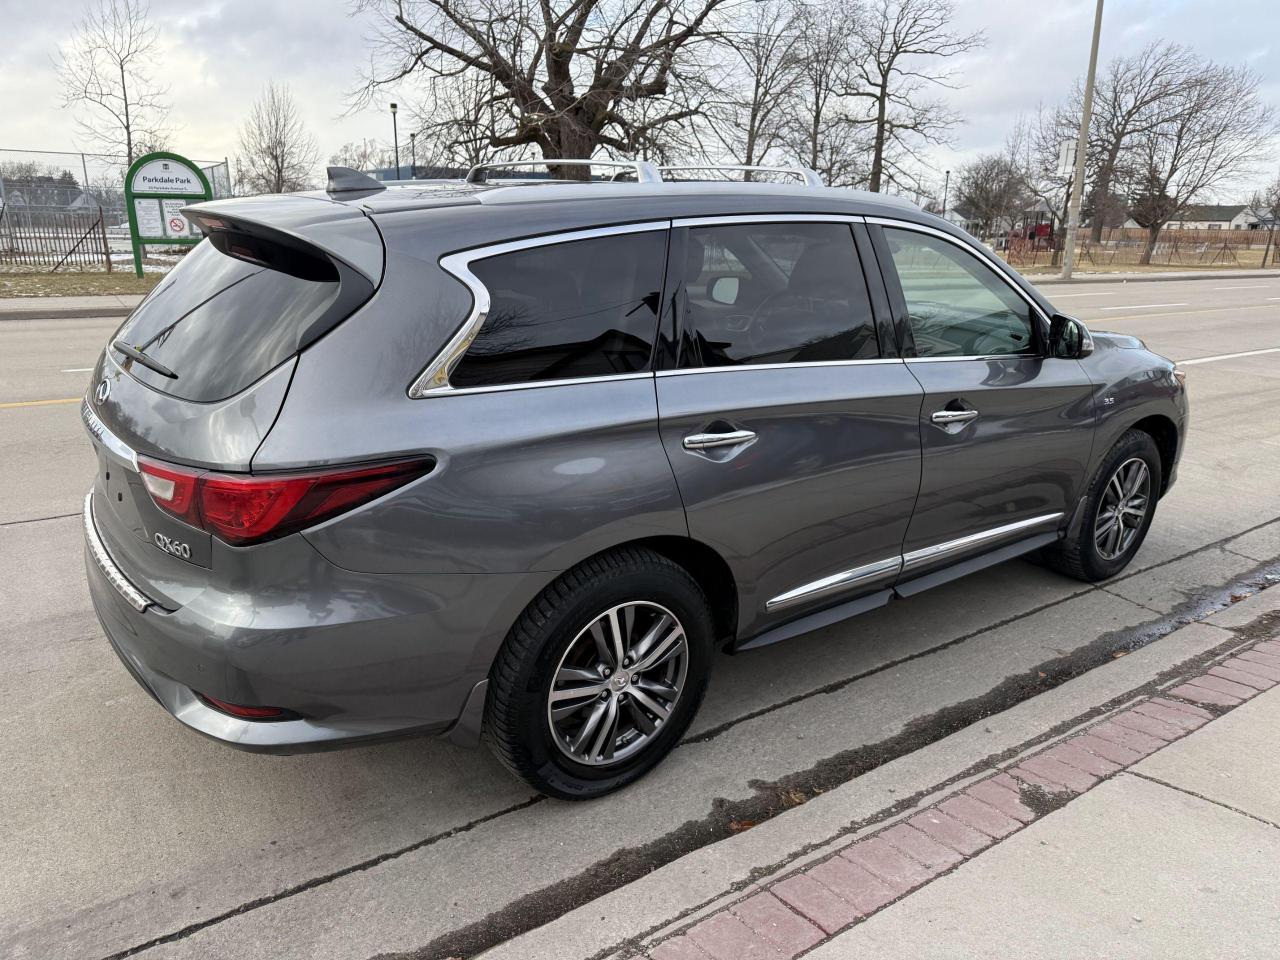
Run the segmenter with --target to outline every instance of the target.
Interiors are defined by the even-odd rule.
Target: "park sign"
[[[212,199],[210,185],[202,170],[194,163],[173,153],[155,152],[139,157],[129,168],[125,178],[125,194],[136,275],[142,277],[142,254],[145,245],[179,246],[197,244],[204,234],[181,211],[189,204]]]

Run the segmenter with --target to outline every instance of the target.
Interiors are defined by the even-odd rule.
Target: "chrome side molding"
[[[90,555],[105,577],[123,598],[139,612],[143,612],[153,605],[153,601],[140,592],[126,577],[110,556],[97,532],[93,516],[93,494],[92,489],[85,499],[83,511],[83,519],[86,541]]]
[[[773,612],[791,605],[841,591],[859,584],[891,575],[895,576],[909,568],[1003,538],[1012,534],[1061,521],[1066,515],[1062,512],[1056,512],[1015,522],[904,554],[835,573],[823,578],[804,584],[766,601],[766,611]]]

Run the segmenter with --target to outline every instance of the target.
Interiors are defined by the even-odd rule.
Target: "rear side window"
[[[482,328],[450,375],[450,385],[459,388],[602,376],[647,370],[656,329],[666,253],[667,231],[650,231],[539,246],[474,261],[468,267],[489,292],[490,307]]]
[[[879,349],[867,288],[849,225],[840,223],[765,223],[691,228],[687,232],[684,278],[685,302],[681,366],[690,367],[842,361],[879,357]]]
[[[344,281],[336,266],[318,257],[307,268],[288,273],[223,253],[207,239],[195,247],[134,312],[112,339],[124,341],[177,374],[173,380],[136,362],[129,362],[130,375],[161,391],[190,401],[209,402],[228,398],[252,384],[336,322],[332,312],[338,306],[346,313],[354,307],[338,296]],[[353,286],[366,283],[348,272],[348,280]],[[115,360],[127,362],[116,352]],[[253,252],[262,253],[260,243]]]

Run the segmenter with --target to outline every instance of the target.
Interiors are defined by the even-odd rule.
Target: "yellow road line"
[[[50,399],[0,403],[0,409],[5,409],[57,405],[77,403],[81,402],[82,398],[78,397],[72,398]]]

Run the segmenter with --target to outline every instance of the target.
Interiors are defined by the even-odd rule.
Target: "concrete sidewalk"
[[[0,298],[0,322],[8,320],[61,319],[124,316],[128,315],[143,298],[141,294],[122,294],[116,295],[67,296],[63,297],[18,297]]]
[[[1280,641],[1248,642],[1223,659],[1046,747],[996,766],[961,789],[794,871],[784,870],[682,929],[663,931],[651,943],[617,956],[669,960],[781,960],[785,958],[959,958],[1280,957],[1280,748],[1280,686]],[[1275,613],[1264,622],[1279,627]]]

